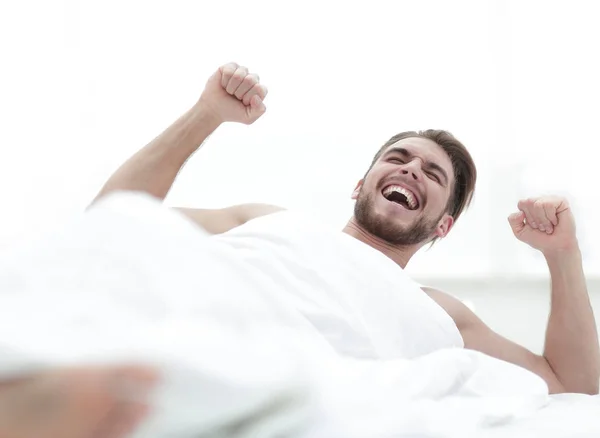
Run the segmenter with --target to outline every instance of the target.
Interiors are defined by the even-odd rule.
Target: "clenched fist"
[[[540,251],[546,255],[560,251],[576,249],[578,245],[576,234],[575,221],[567,200],[561,197],[550,196],[528,199],[519,201],[518,206],[519,211],[509,216],[508,220],[515,236],[521,241]]]
[[[259,75],[249,72],[247,68],[234,63],[230,63],[220,67],[208,80],[198,103],[210,112],[220,122],[236,122],[251,125],[266,111],[264,100],[267,94],[267,88],[259,82]]]

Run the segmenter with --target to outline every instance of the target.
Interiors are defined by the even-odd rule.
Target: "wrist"
[[[224,121],[220,118],[218,114],[209,103],[202,100],[200,100],[190,109],[191,116],[201,125],[207,128],[211,131],[216,130]]]
[[[563,266],[572,262],[576,262],[581,263],[582,256],[578,243],[573,243],[575,244],[564,247],[556,249],[544,251],[543,254],[550,268]]]

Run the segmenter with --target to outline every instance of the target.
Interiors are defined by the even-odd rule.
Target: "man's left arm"
[[[534,353],[497,333],[484,323],[478,316],[459,300],[441,291],[432,288],[424,287],[423,290],[447,312],[454,321],[462,337],[466,349],[475,350],[504,361],[512,363],[528,370],[540,376],[547,383],[550,393],[560,393],[569,392],[561,382],[545,357]]]
[[[547,254],[546,259],[550,270],[551,280],[551,307],[546,336],[544,355],[560,381],[568,392],[587,393],[598,394],[600,377],[600,351],[596,326],[593,312],[587,290],[582,264],[581,254],[578,248],[569,251]]]
[[[551,393],[577,393],[598,394],[600,378],[600,347],[593,313],[588,294],[582,263],[582,256],[577,242],[574,217],[565,198],[546,197],[520,201],[518,205],[519,211],[508,218],[516,238],[542,252],[549,266],[551,281],[551,309],[546,334],[544,354],[538,355],[494,332],[469,309],[458,300],[440,291],[428,288],[423,288],[454,320],[464,340],[465,348],[476,350],[527,369],[541,376],[547,383]]]
[[[583,380],[581,386],[575,387],[571,381],[563,376],[559,376],[546,356],[548,349],[548,339],[545,355],[539,355],[497,333],[488,326],[472,311],[459,300],[441,291],[429,288],[422,289],[451,316],[462,336],[465,348],[478,351],[501,360],[512,363],[528,370],[540,376],[546,383],[551,394],[564,393],[575,393],[598,394],[598,373],[595,378],[593,371],[586,372],[587,366],[575,362],[565,363],[568,374],[584,374],[588,377]],[[551,329],[547,330],[547,339],[550,335]]]
[[[519,212],[509,216],[509,222],[516,238],[543,253],[549,267],[551,282],[551,307],[545,345],[544,356],[567,392],[588,393],[598,394],[600,377],[600,349],[595,321],[587,290],[587,286],[582,264],[582,257],[578,242],[574,217],[567,200],[560,197],[542,197],[519,201],[518,207]]]

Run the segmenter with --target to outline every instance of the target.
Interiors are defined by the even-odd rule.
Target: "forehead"
[[[400,148],[404,149],[410,153],[413,156],[417,157],[426,162],[434,163],[445,169],[449,176],[453,177],[453,170],[452,163],[448,155],[438,144],[431,140],[417,137],[412,137],[408,138],[402,139],[388,147],[384,152],[382,156],[392,150]]]

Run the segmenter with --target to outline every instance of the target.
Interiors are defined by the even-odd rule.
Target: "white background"
[[[600,32],[596,2],[590,1],[319,1],[288,2],[264,1],[25,1],[3,2],[0,11],[1,78],[0,85],[0,187],[3,206],[0,218],[0,245],[16,244],[26,234],[45,231],[84,208],[116,167],[195,103],[208,76],[220,65],[232,60],[249,66],[269,88],[268,113],[252,127],[229,125],[220,128],[183,171],[167,201],[173,205],[215,207],[250,201],[280,204],[290,208],[309,209],[342,226],[353,211],[349,195],[379,147],[391,136],[403,130],[434,128],[448,129],[467,145],[478,164],[479,178],[474,204],[446,240],[417,256],[407,269],[421,278],[516,276],[541,276],[546,272],[542,258],[513,238],[506,220],[520,198],[548,192],[567,194],[574,205],[589,277],[600,275],[600,235],[596,221],[599,211],[598,175],[600,68],[597,61]]]

